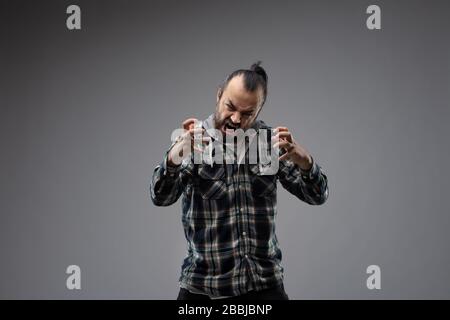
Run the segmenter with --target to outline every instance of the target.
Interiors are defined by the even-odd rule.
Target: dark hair
[[[268,77],[266,71],[260,66],[261,60],[251,65],[250,69],[239,69],[231,73],[225,80],[221,87],[220,97],[230,81],[237,76],[243,75],[245,89],[250,92],[254,92],[256,90],[260,87],[263,91],[263,100],[261,106],[264,104],[267,96],[267,91]]]

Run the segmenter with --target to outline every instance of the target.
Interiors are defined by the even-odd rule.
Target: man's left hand
[[[289,160],[293,162],[298,165],[301,169],[305,171],[309,171],[312,167],[313,163],[312,158],[308,151],[294,140],[288,128],[284,127],[278,127],[273,130],[275,135],[272,139],[273,146],[284,149],[287,152],[280,156],[279,160]]]

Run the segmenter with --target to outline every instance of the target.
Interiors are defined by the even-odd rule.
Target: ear
[[[221,98],[223,93],[223,89],[220,87],[219,86],[217,93],[216,100],[217,104],[219,102]]]

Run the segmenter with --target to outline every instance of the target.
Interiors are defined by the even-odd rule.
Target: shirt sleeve
[[[301,200],[312,205],[320,205],[326,202],[329,193],[327,176],[324,173],[321,168],[313,158],[313,163],[312,167],[309,171],[305,171],[300,168],[291,161],[285,160],[280,161],[278,175],[279,180],[283,187]]]
[[[155,168],[153,174],[151,181],[150,188],[150,192],[151,198],[154,204],[158,206],[168,206],[176,202],[182,193],[184,188],[182,182],[182,177],[181,172],[183,169],[183,164],[175,167],[168,166],[167,163],[169,150],[166,154],[162,163]]]

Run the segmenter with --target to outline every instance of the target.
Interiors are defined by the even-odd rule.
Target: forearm
[[[320,205],[326,202],[329,193],[327,176],[324,173],[320,166],[312,159],[312,165],[310,170],[306,171],[291,162],[285,162],[281,164],[279,178],[283,186],[290,192],[306,203],[313,205]]]
[[[150,186],[150,190],[151,198],[154,204],[158,206],[167,206],[172,204],[177,201],[180,196],[182,192],[181,178],[180,176],[181,166],[173,166],[168,164],[168,159],[167,154],[161,164],[155,168]]]

